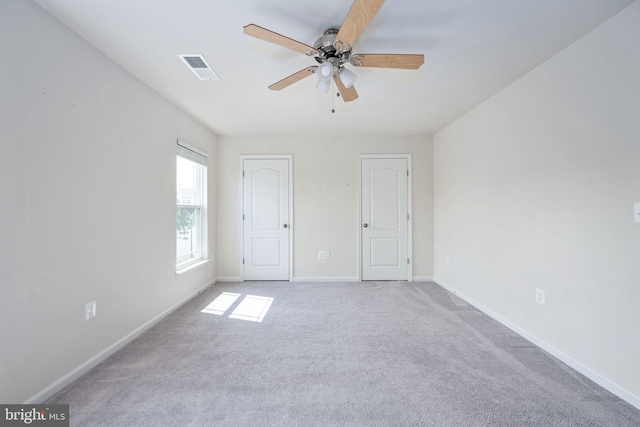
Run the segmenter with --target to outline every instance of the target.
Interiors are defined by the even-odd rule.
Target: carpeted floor
[[[640,426],[640,411],[597,385],[434,283],[379,282],[331,283],[246,282],[242,283],[221,283],[199,295],[145,334],[52,398],[49,403],[70,403],[71,425],[78,426],[361,426]],[[244,298],[249,295],[274,298],[266,314],[254,312],[266,303],[264,299]],[[230,318],[231,312],[265,317],[262,322]],[[240,295],[226,311],[218,298],[223,292],[228,301]]]

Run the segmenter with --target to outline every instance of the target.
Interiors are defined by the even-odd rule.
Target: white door
[[[243,164],[243,228],[244,252],[243,259],[243,274],[244,280],[289,280],[290,241],[289,212],[290,197],[289,190],[289,159],[244,159]]]
[[[408,280],[409,276],[408,240],[408,167],[406,158],[363,158],[361,168],[362,173],[361,182],[361,198],[362,216],[361,220],[362,252],[362,280]]]

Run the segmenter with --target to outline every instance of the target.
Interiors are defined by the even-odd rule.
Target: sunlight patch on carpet
[[[212,314],[219,315],[223,315],[231,306],[242,294],[224,292],[208,305],[205,309],[201,310],[202,313]]]
[[[229,318],[245,320],[257,322],[262,322],[268,311],[274,299],[270,297],[264,297],[252,295],[247,295],[236,308],[229,317]]]

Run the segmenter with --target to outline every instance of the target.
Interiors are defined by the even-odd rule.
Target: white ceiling
[[[390,135],[431,134],[485,100],[630,4],[635,0],[388,0],[355,45],[354,53],[407,53],[426,54],[425,64],[417,71],[349,67],[359,75],[355,85],[360,97],[350,104],[314,88],[316,76],[312,76],[279,92],[268,90],[269,85],[316,62],[312,58],[243,34],[243,26],[253,23],[310,45],[328,28],[340,26],[351,5],[351,0],[179,0],[33,0],[38,4],[138,78],[220,135],[268,135],[303,134],[350,135],[385,134]],[[178,57],[179,53],[202,53],[220,77],[221,81],[199,81]],[[335,101],[335,115],[330,112]]]

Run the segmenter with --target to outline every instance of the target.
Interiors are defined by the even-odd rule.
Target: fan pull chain
[[[332,107],[331,112],[334,113],[335,113],[335,99],[332,95],[331,100],[332,98]],[[334,86],[334,82],[332,80],[331,85],[331,91],[335,90],[334,89],[333,84]],[[337,96],[339,96],[339,92],[338,91]]]

